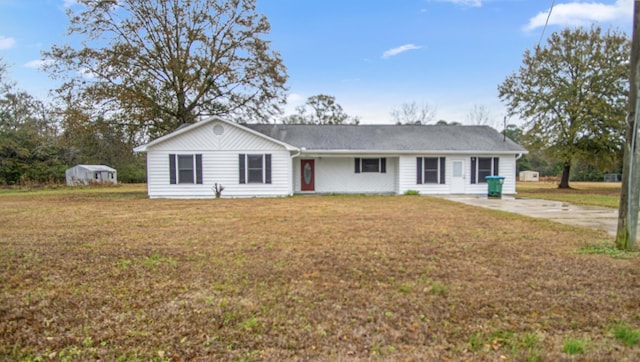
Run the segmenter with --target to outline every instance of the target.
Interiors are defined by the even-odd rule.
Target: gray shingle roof
[[[509,139],[503,140],[503,136],[494,129],[488,126],[425,125],[298,125],[264,124],[245,124],[245,126],[272,138],[291,145],[309,150],[328,151],[333,150],[356,151],[398,151],[402,152],[419,151],[487,152],[514,153],[527,152],[524,148]]]

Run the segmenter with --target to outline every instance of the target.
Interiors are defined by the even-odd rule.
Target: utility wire
[[[539,48],[548,24],[553,8],[555,4],[555,0],[552,0],[552,3],[547,16],[543,30],[540,36],[540,37],[537,48],[538,47]]]

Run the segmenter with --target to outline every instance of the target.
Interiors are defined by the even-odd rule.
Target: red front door
[[[314,191],[315,189],[314,164],[314,160],[306,160],[302,159],[301,162],[301,191]]]

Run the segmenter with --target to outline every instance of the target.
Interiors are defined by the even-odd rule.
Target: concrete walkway
[[[446,199],[471,205],[520,214],[532,217],[542,218],[546,218],[556,222],[572,225],[587,227],[603,230],[615,237],[617,229],[618,210],[611,208],[592,206],[575,205],[564,202],[506,196],[501,199],[491,198],[479,195],[442,195],[441,197]]]

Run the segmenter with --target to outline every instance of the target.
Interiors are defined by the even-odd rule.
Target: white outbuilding
[[[539,172],[535,171],[521,171],[519,174],[519,180],[525,182],[538,182],[539,180]]]
[[[93,183],[110,183],[117,184],[117,170],[105,165],[86,165],[80,164],[70,168],[65,171],[66,177],[66,183],[68,186],[85,185]]]

